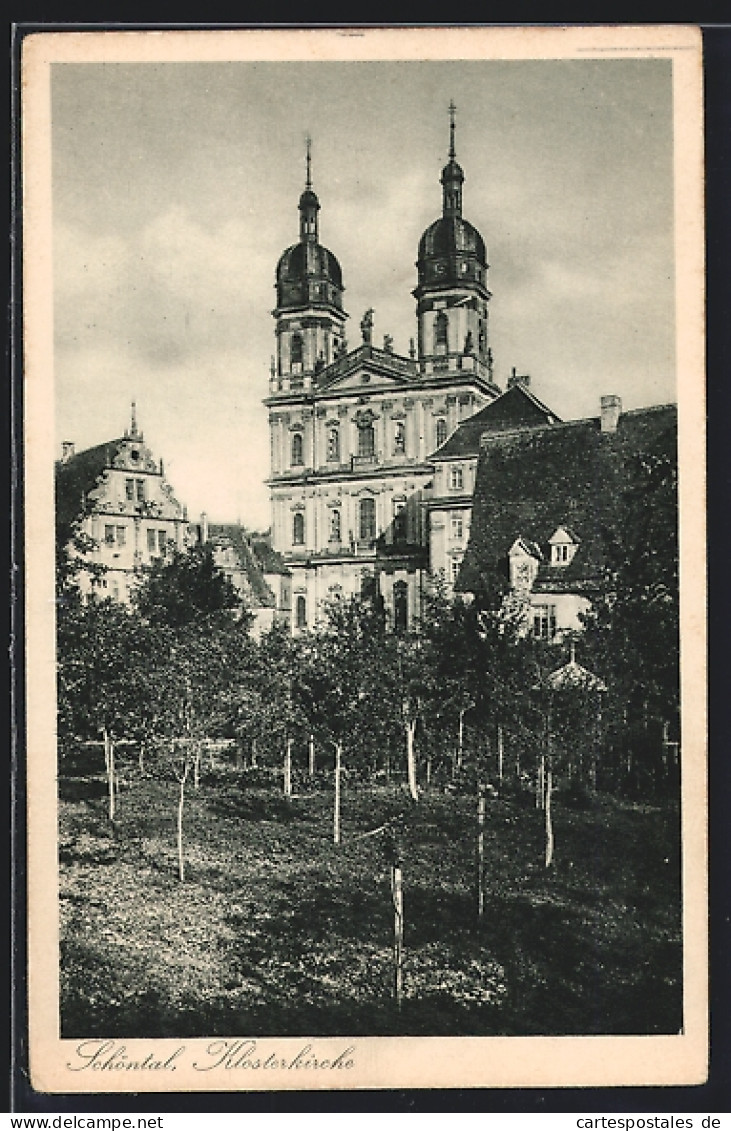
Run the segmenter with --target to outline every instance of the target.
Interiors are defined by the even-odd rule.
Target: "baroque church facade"
[[[293,630],[312,628],[333,589],[346,595],[377,592],[394,627],[410,627],[420,615],[424,585],[436,562],[430,560],[429,497],[435,470],[430,458],[465,421],[501,395],[493,377],[488,327],[488,264],[484,238],[462,215],[464,173],[455,155],[454,115],[451,111],[449,156],[441,174],[442,214],[424,232],[418,245],[416,303],[417,336],[406,357],[396,354],[387,336],[380,347],[373,343],[373,310],[366,311],[360,324],[361,342],[354,350],[347,347],[342,270],[336,256],[319,241],[319,200],[312,187],[308,144],[306,185],[299,201],[299,240],[283,252],[276,267],[275,356],[272,362],[268,398],[271,456],[272,545],[282,556],[291,575]],[[454,561],[459,564],[466,548],[468,525],[456,523],[450,533]],[[461,501],[468,489],[456,467],[451,489]]]

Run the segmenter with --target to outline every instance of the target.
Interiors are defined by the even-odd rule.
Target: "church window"
[[[451,490],[462,490],[464,485],[463,469],[459,466],[452,466],[450,469],[450,476],[449,481]]]
[[[340,436],[338,427],[331,427],[328,432],[327,445],[327,460],[333,462],[339,462],[340,458]]]
[[[436,420],[436,444],[438,448],[445,443],[447,438],[447,421],[441,417]]]
[[[408,587],[406,581],[399,581],[394,584],[393,591],[394,630],[397,632],[405,632],[408,626]]]
[[[371,497],[367,497],[360,500],[359,511],[359,540],[363,542],[368,542],[374,540],[376,536],[376,510],[375,499]]]
[[[303,545],[305,540],[305,521],[303,512],[296,512],[293,517],[292,534],[292,541],[294,545]]]
[[[401,500],[395,500],[393,506],[394,511],[393,526],[394,539],[397,541],[403,540],[406,536],[407,529],[406,524],[407,515],[405,501]]]
[[[303,453],[303,434],[298,431],[293,433],[291,443],[291,462],[292,466],[302,466],[304,462]]]
[[[305,628],[307,625],[306,598],[302,595],[298,595],[296,599],[296,628]]]
[[[339,543],[341,539],[341,514],[340,509],[335,507],[330,510],[329,537],[329,541]]]
[[[303,341],[301,333],[294,333],[291,339],[290,353],[291,369],[293,373],[301,373],[303,365]]]
[[[537,605],[533,607],[533,634],[536,638],[546,640],[552,640],[556,633],[556,610],[555,605]]]
[[[440,353],[446,353],[448,344],[448,319],[447,314],[443,311],[439,311],[435,319],[434,330],[435,352]]]
[[[395,423],[394,436],[394,443],[393,448],[394,454],[405,454],[406,440],[405,425],[403,421],[398,421]]]
[[[375,432],[372,422],[368,421],[361,421],[358,426],[358,455],[362,457],[372,457],[375,452]]]

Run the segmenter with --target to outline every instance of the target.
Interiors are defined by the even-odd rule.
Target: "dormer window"
[[[449,485],[451,490],[462,490],[464,486],[464,479],[463,468],[457,464],[450,467],[449,478]]]
[[[572,561],[578,548],[578,538],[570,531],[563,527],[559,527],[548,541],[551,549],[551,566],[565,567]]]
[[[518,537],[509,550],[510,581],[513,588],[519,590],[527,590],[531,588],[535,580],[542,557],[541,551],[538,546],[522,537]]]

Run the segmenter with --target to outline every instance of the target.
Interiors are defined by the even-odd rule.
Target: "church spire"
[[[317,215],[320,208],[319,201],[312,187],[311,162],[311,138],[309,133],[306,137],[306,180],[305,189],[300,198],[299,204],[300,216],[300,242],[317,244],[318,240],[318,219]]]
[[[462,186],[465,174],[456,160],[455,137],[455,124],[456,106],[453,100],[449,103],[450,130],[449,153],[449,161],[442,171],[441,180],[443,188],[443,216],[448,217],[460,218],[462,214]]]
[[[453,100],[451,100],[449,105],[450,125],[450,138],[449,155],[450,161],[454,161],[456,156],[455,147],[455,122],[456,106]]]

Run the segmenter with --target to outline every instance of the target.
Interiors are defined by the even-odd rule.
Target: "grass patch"
[[[556,863],[543,869],[541,815],[517,801],[493,800],[488,804],[485,844],[487,895],[484,917],[476,919],[474,890],[475,808],[472,798],[430,791],[413,807],[398,788],[348,783],[343,790],[343,844],[332,844],[332,795],[323,787],[286,800],[274,785],[248,785],[246,774],[211,775],[188,792],[185,815],[186,881],[178,882],[175,843],[176,785],[129,772],[119,798],[117,823],[107,821],[103,782],[67,775],[62,782],[60,814],[62,1031],[66,1038],[261,1035],[520,1035],[676,1033],[682,1025],[678,815],[676,809],[636,806],[603,797],[587,808],[555,807]],[[405,999],[399,1011],[392,1000],[391,946],[393,921],[388,868],[381,835],[355,839],[404,811]]]

